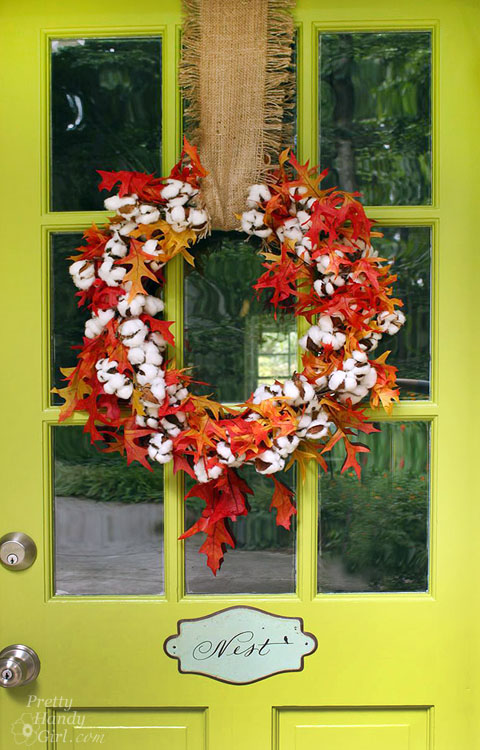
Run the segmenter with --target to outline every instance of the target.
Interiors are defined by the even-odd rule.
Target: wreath
[[[359,454],[369,451],[358,439],[358,434],[377,432],[358,404],[369,396],[369,404],[391,410],[392,401],[397,400],[396,368],[386,363],[388,351],[375,359],[370,357],[384,334],[395,335],[405,320],[400,300],[393,298],[390,265],[371,248],[372,224],[355,195],[334,188],[320,189],[325,172],[300,164],[288,149],[279,156],[279,168],[270,175],[268,183],[250,187],[246,210],[239,218],[243,233],[261,238],[264,273],[253,287],[259,295],[267,293],[275,313],[284,307],[307,319],[311,327],[301,340],[303,370],[285,381],[259,386],[244,403],[232,409],[192,392],[193,374],[167,359],[167,347],[175,344],[170,322],[161,318],[165,306],[161,298],[166,263],[179,254],[193,265],[191,248],[210,231],[209,216],[201,198],[200,181],[206,174],[195,149],[185,140],[180,160],[165,179],[137,172],[99,172],[102,178],[99,188],[111,191],[119,183],[118,193],[105,200],[105,209],[116,212],[105,227],[88,229],[69,270],[77,290],[78,303],[91,311],[75,368],[61,368],[67,386],[53,391],[64,399],[60,414],[61,422],[78,410],[89,414],[84,429],[100,450],[124,454],[128,464],[136,460],[148,469],[173,460],[174,471],[183,470],[196,481],[186,497],[198,497],[206,503],[200,518],[180,538],[203,532],[207,535],[201,548],[214,575],[219,568],[227,545],[235,547],[230,522],[248,514],[249,487],[236,470],[244,464],[252,464],[258,473],[271,476],[274,484],[271,508],[276,510],[276,523],[289,529],[295,510],[292,490],[274,476],[297,461],[304,475],[306,462],[313,459],[326,470],[324,455],[342,440],[347,454],[341,472],[352,469],[360,476]]]

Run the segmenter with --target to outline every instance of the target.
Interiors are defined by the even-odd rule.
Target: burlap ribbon
[[[204,195],[214,228],[227,230],[239,225],[234,215],[244,210],[248,186],[261,179],[282,148],[290,144],[293,131],[293,117],[294,75],[291,62],[294,28],[291,12],[295,0],[184,0],[184,18],[180,82],[184,99],[185,132],[187,136],[199,147],[200,157],[209,174],[204,183]]]

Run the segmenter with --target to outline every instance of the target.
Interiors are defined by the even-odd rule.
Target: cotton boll
[[[162,354],[156,344],[152,341],[145,341],[142,347],[142,350],[144,355],[145,361],[150,364],[158,366],[163,363],[163,358]]]
[[[147,314],[153,317],[164,310],[164,302],[160,299],[151,295],[146,295],[144,302],[144,309]]]
[[[292,218],[287,220],[284,224],[284,236],[289,239],[293,240],[297,242],[302,240],[303,236],[303,233],[300,225],[296,218]]]
[[[113,258],[107,257],[103,262],[99,268],[98,275],[109,286],[114,287],[119,285],[126,273],[126,268],[119,266],[115,266]]]
[[[158,241],[154,239],[150,239],[146,241],[145,241],[142,247],[143,252],[147,254],[155,256],[158,254],[159,250],[157,249],[158,243]]]
[[[89,286],[94,282],[95,276],[95,269],[94,264],[86,260],[80,260],[73,263],[69,266],[69,272],[77,286],[79,286],[76,279],[83,282],[88,282]],[[88,288],[87,286],[82,288]]]
[[[127,248],[124,242],[120,239],[118,234],[115,234],[106,244],[104,250],[104,258],[110,256],[114,258],[122,258],[126,256],[127,252]]]
[[[271,193],[269,189],[266,185],[262,184],[252,185],[249,189],[249,191],[246,203],[249,208],[256,208],[257,205],[262,202],[268,202],[271,198]]]
[[[286,380],[283,387],[283,391],[286,398],[293,401],[299,398],[300,394],[299,390],[292,380]]]
[[[311,217],[310,213],[302,210],[297,212],[296,217],[303,231],[306,232],[310,229],[311,225]]]
[[[128,383],[122,387],[117,390],[117,396],[122,399],[126,400],[130,398],[133,392],[133,385],[132,383]]]
[[[313,421],[307,430],[305,436],[311,439],[320,439],[324,437],[328,434],[328,423],[326,424],[321,420],[317,420],[319,419]]]
[[[333,349],[337,351],[343,347],[346,341],[346,335],[341,332],[338,332],[334,334],[334,340],[332,344],[333,348]]]
[[[171,209],[170,213],[172,220],[172,222],[177,223],[185,223],[185,209],[181,206],[176,206]]]
[[[345,380],[345,372],[342,370],[335,370],[330,376],[328,382],[329,388],[334,391],[338,389],[341,385],[342,386]]]
[[[141,386],[145,386],[153,382],[157,378],[158,374],[158,367],[152,364],[144,363],[138,368],[137,373],[137,381]]]
[[[183,185],[182,181],[171,178],[166,180],[166,186],[162,189],[161,193],[161,197],[165,200],[169,200],[176,197],[179,193]]]
[[[139,347],[143,342],[148,332],[148,328],[142,321],[137,318],[132,318],[122,323],[119,327],[118,330],[122,338],[123,344],[128,347]]]
[[[324,255],[319,256],[316,260],[317,269],[321,274],[325,274],[330,264],[330,258],[328,254],[324,254]]]
[[[198,462],[194,463],[193,468],[198,481],[201,483],[205,483],[209,481],[209,480],[205,466],[205,463],[203,459],[200,459]]]
[[[150,334],[149,339],[150,340],[154,342],[160,350],[165,350],[167,346],[167,342],[159,332],[155,331]]]
[[[136,218],[138,223],[142,225],[146,225],[158,222],[160,218],[160,212],[156,208],[149,206],[141,206],[140,213]]]
[[[85,337],[89,338],[93,338],[99,335],[103,330],[107,324],[115,315],[115,311],[111,309],[106,310],[99,310],[98,314],[93,314],[91,319],[87,320],[85,324]]]
[[[133,230],[137,228],[137,224],[133,221],[127,221],[121,225],[117,225],[118,229],[118,233],[123,236],[126,236],[130,234]]]
[[[136,365],[142,364],[145,360],[145,353],[142,347],[134,347],[129,349],[127,355],[128,359],[131,364]]]
[[[374,367],[371,367],[367,373],[362,380],[362,386],[366,387],[367,389],[371,389],[376,384],[377,380],[377,372]]]
[[[357,384],[357,382],[356,377],[352,374],[347,373],[345,376],[344,385],[345,390],[350,391],[356,388]]]
[[[111,211],[118,211],[120,208],[131,205],[135,205],[137,198],[136,194],[132,194],[132,195],[121,197],[117,195],[112,196],[104,200],[104,206],[106,210]]]
[[[295,451],[299,444],[300,440],[297,435],[289,435],[287,436],[282,436],[276,439],[275,443],[277,447],[279,453],[282,458],[285,458],[289,455]]]
[[[189,213],[188,220],[189,224],[194,227],[203,227],[208,221],[208,215],[206,211],[202,209],[191,209]]]
[[[160,404],[164,401],[166,394],[165,381],[163,377],[157,377],[152,381],[150,389],[152,393],[155,397]]]
[[[282,470],[285,465],[285,461],[279,454],[279,453],[273,450],[266,450],[257,456],[254,462],[256,471],[261,474],[266,475],[272,474]]]
[[[358,350],[356,350],[352,352],[352,356],[356,361],[357,362],[363,363],[368,361],[367,354],[366,356],[365,352]]]

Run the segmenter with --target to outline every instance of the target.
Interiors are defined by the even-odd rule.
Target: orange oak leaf
[[[297,510],[295,506],[292,502],[294,492],[272,475],[272,479],[275,486],[270,509],[271,511],[274,507],[277,511],[276,520],[276,524],[282,526],[289,531],[291,524],[291,516],[297,514]]]
[[[67,386],[60,388],[54,388],[50,391],[60,396],[65,402],[61,407],[60,411],[59,422],[63,421],[72,415],[79,403],[92,392],[92,387],[80,376],[78,368],[60,368],[61,373],[65,376],[65,379],[69,381]]]
[[[228,530],[226,524],[225,519],[221,519],[208,529],[207,538],[198,551],[207,556],[207,564],[215,576],[223,561],[225,548],[227,544],[233,548],[235,547],[235,542]]]
[[[125,275],[122,282],[124,284],[128,281],[132,282],[128,300],[129,302],[138,294],[147,294],[142,282],[142,278],[146,277],[157,282],[157,278],[154,273],[150,270],[146,264],[150,260],[155,260],[154,256],[149,255],[143,252],[143,247],[142,243],[134,239],[130,239],[130,250],[128,255],[123,258],[118,259],[115,263],[126,264],[131,266],[130,270]]]

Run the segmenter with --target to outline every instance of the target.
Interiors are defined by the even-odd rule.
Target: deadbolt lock
[[[21,532],[11,532],[3,536],[0,540],[0,561],[4,567],[14,570],[22,570],[28,568],[34,563],[37,553],[35,542],[27,535]]]

